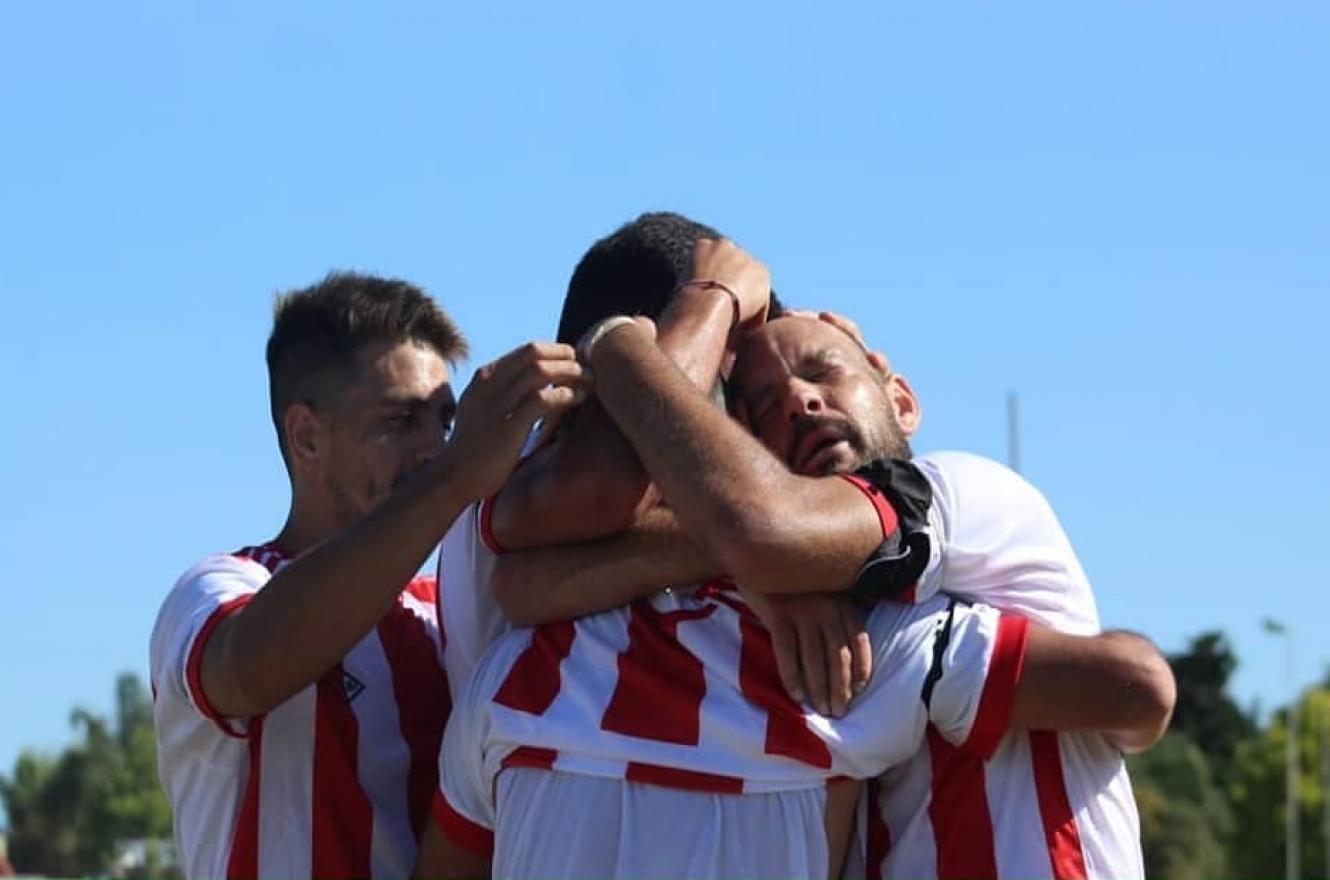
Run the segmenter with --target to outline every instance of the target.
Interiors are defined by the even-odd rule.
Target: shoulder
[[[238,553],[218,553],[207,556],[184,571],[165,596],[159,608],[152,636],[154,646],[171,633],[188,625],[200,615],[205,616],[226,603],[256,593],[272,575],[267,568],[242,551]]]

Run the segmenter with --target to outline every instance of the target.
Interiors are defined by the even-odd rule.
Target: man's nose
[[[437,430],[427,430],[421,432],[417,439],[414,458],[417,465],[425,464],[437,458],[444,450],[446,439],[443,431]]]
[[[822,411],[824,404],[820,394],[814,387],[797,379],[792,379],[786,392],[786,416],[789,421],[793,422],[807,415],[815,414]]]

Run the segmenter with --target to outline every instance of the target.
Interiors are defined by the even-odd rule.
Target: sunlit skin
[[[286,425],[295,499],[291,517],[279,541],[291,551],[349,525],[384,500],[403,479],[441,453],[457,407],[445,360],[431,347],[410,342],[371,345],[361,353],[353,377],[332,400],[317,405],[295,404],[287,410]]]
[[[917,429],[922,411],[907,381],[888,367],[872,363],[861,345],[841,329],[815,318],[798,316],[779,318],[750,333],[739,347],[733,378],[739,416],[762,442],[798,474],[817,475],[849,472],[876,458],[908,456],[908,438]]]

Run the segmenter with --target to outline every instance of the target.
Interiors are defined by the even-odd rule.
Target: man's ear
[[[322,451],[322,425],[318,415],[307,403],[294,403],[289,406],[283,415],[283,426],[287,444],[287,453],[293,468],[299,463],[306,466],[318,459]]]
[[[887,391],[898,424],[907,437],[913,435],[918,429],[922,420],[922,409],[917,397],[907,380],[901,374],[891,374],[887,380]]]

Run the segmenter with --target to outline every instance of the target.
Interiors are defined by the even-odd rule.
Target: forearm
[[[1017,691],[1012,725],[1019,728],[1103,732],[1123,751],[1138,751],[1156,742],[1167,727],[1176,697],[1176,686],[1168,664],[1148,640],[1131,632],[1113,631],[1092,637],[1068,637],[1034,625],[1030,627],[1024,667]]]
[[[709,402],[652,342],[646,329],[635,325],[618,328],[601,339],[594,352],[597,395],[637,453],[685,529],[709,547],[717,560],[746,588],[759,591],[798,592],[841,589],[852,583],[861,563],[882,539],[881,525],[871,505],[845,481],[797,477],[740,426]]]
[[[496,539],[505,549],[518,550],[601,538],[623,530],[654,505],[658,497],[633,448],[598,404],[589,404],[576,414],[576,422],[554,446],[518,470],[496,499],[492,522]],[[659,347],[697,387],[708,391],[716,381],[733,314],[727,296],[691,287],[680,290],[662,315],[659,327]]]
[[[206,646],[202,671],[204,691],[218,712],[227,716],[246,717],[264,713],[314,681],[335,664],[386,614],[457,515],[474,499],[461,494],[442,461],[409,482],[361,521],[290,562],[245,606],[220,625]]]
[[[670,585],[694,583],[721,573],[703,546],[683,533],[672,514],[662,507],[648,511],[632,529],[606,540],[504,555],[498,562],[492,583],[494,593],[508,620],[519,625],[532,625],[572,619],[630,603]]]

